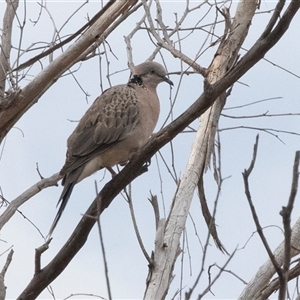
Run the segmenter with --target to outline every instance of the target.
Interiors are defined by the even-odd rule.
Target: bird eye
[[[150,72],[152,74],[156,73],[155,72],[154,69],[151,69]]]

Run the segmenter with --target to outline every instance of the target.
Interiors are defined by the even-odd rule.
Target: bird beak
[[[168,78],[165,76],[161,78],[163,79],[163,80],[172,86],[174,85],[172,81]]]

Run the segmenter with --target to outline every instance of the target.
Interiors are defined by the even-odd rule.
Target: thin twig
[[[23,63],[22,64],[17,66],[13,71],[19,71],[33,64],[44,57],[52,53],[56,50],[62,47],[73,40],[74,39],[78,36],[84,31],[93,25],[103,13],[101,9],[98,13],[96,13],[94,17],[73,34],[67,38],[63,41],[57,44],[45,51]]]
[[[113,300],[110,286],[110,282],[108,272],[108,266],[105,249],[103,237],[101,228],[100,219],[100,215],[99,213],[99,218],[97,218],[97,224],[99,235],[99,237],[101,249],[103,259],[105,274],[107,289],[109,300]],[[96,196],[99,194],[96,179],[95,182],[95,186]]]
[[[220,114],[224,117],[235,119],[244,119],[251,118],[268,117],[281,117],[300,116],[300,113],[288,113],[270,114],[268,110],[267,112],[260,114],[254,115],[250,115],[234,116],[221,113],[223,114]]]
[[[37,274],[41,271],[41,257],[42,253],[44,253],[49,247],[50,241],[51,243],[52,238],[50,238],[41,246],[35,249],[35,270],[34,274],[36,275]]]
[[[45,188],[57,185],[57,183],[62,177],[58,172],[50,177],[41,180],[32,186],[20,195],[15,199],[11,201],[9,205],[0,217],[0,229],[6,224],[18,209],[18,208],[32,197],[38,193]]]
[[[248,126],[232,126],[234,127],[220,128],[218,130],[219,132],[224,131],[238,129],[246,129],[262,131],[271,135],[278,139],[278,140],[284,144],[283,140],[276,134],[272,132],[287,134],[293,135],[300,136],[300,133],[298,132],[283,130],[272,128],[264,128]]]
[[[138,241],[138,242],[143,253],[149,264],[150,265],[152,265],[153,261],[152,260],[148,254],[143,243],[137,224],[135,216],[134,211],[131,194],[131,189],[129,190],[129,194],[125,188],[124,191],[126,195],[129,206],[131,216],[134,228]],[[131,186],[130,184],[129,187]]]
[[[152,194],[150,190],[150,198],[148,198],[149,201],[152,207],[154,212],[155,219],[156,231],[158,228],[158,226],[160,218],[159,206],[158,203],[157,196]]]
[[[12,260],[12,258],[14,251],[15,250],[11,249],[6,259],[5,265],[3,267],[1,273],[2,276],[4,277]]]
[[[264,234],[257,215],[254,205],[252,201],[251,195],[249,187],[249,177],[254,167],[257,155],[258,145],[259,139],[259,135],[257,135],[253,150],[253,154],[251,162],[249,168],[244,170],[243,175],[245,189],[245,193],[252,213],[253,219],[255,223],[257,231],[262,241],[271,261],[278,275],[278,276],[282,278],[282,271],[272,252]]]
[[[282,207],[282,211],[280,213],[282,217],[283,221],[284,231],[284,260],[282,269],[283,273],[283,282],[280,282],[279,299],[285,299],[290,266],[291,254],[291,236],[292,232],[291,227],[291,215],[293,208],[295,200],[297,194],[299,177],[299,167],[300,151],[297,151],[295,155],[294,165],[293,170],[293,177],[291,191],[287,206],[286,207]]]
[[[211,289],[211,288],[219,278],[231,260],[235,254],[237,249],[235,249],[229,257],[223,266],[224,267],[220,267],[220,271],[218,273],[205,289],[198,297],[197,299],[202,299],[204,295],[208,293]]]

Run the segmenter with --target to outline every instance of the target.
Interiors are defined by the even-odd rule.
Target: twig
[[[149,22],[150,28],[148,29],[157,41],[157,45],[166,49],[171,52],[174,56],[179,58],[190,66],[200,74],[204,76],[205,78],[206,74],[206,69],[201,67],[196,61],[191,59],[187,56],[173,47],[172,43],[170,39],[170,36],[176,32],[176,28],[174,28],[172,32],[168,35],[166,31],[166,26],[163,24],[161,15],[159,13],[160,11],[158,6],[158,13],[157,20],[163,32],[164,38],[163,40],[156,31],[155,28],[153,20],[151,16],[150,10],[146,2],[146,0],[142,0],[143,5],[147,16],[147,21]],[[156,3],[160,3],[157,0]]]
[[[6,77],[7,73],[11,68],[9,59],[11,50],[12,44],[11,40],[12,34],[13,21],[16,15],[16,11],[18,7],[19,1],[17,0],[13,0],[11,1],[7,1],[6,9],[3,18],[3,24],[2,28],[3,28],[1,36],[1,40],[0,63],[0,103],[3,99],[5,90],[6,82]]]
[[[155,220],[156,230],[158,229],[158,225],[160,218],[159,206],[158,204],[157,197],[156,195],[152,195],[152,194],[150,190],[150,198],[148,198],[149,202],[150,202],[154,212]]]
[[[204,295],[208,293],[211,289],[211,288],[219,278],[231,260],[235,254],[237,249],[235,249],[229,257],[223,266],[224,267],[220,267],[220,271],[218,273],[214,278],[215,279],[211,280],[209,284],[205,289],[198,297],[197,299],[202,299]]]
[[[0,217],[0,231],[4,225],[5,225],[18,209],[18,208],[32,197],[38,193],[45,188],[57,185],[57,183],[62,177],[58,172],[50,177],[41,180],[32,186],[15,199],[11,201],[9,205]]]
[[[251,162],[249,168],[244,170],[243,175],[245,189],[245,193],[252,213],[253,219],[255,223],[257,231],[262,241],[271,261],[279,277],[282,278],[282,271],[272,252],[268,243],[265,237],[261,226],[254,206],[251,197],[251,195],[249,187],[249,177],[254,167],[257,155],[258,143],[259,139],[259,135],[256,135],[256,140],[254,145],[252,161]]]
[[[29,66],[30,66],[42,58],[52,53],[56,50],[62,47],[73,40],[74,39],[78,36],[85,30],[93,25],[103,13],[101,9],[94,17],[73,34],[67,38],[63,41],[55,45],[44,52],[32,58],[18,66],[14,69],[11,71],[19,71]]]
[[[99,235],[100,244],[102,253],[103,260],[104,266],[107,289],[109,300],[113,300],[111,291],[110,282],[108,274],[108,267],[106,255],[104,243],[101,227],[100,220],[100,213],[99,214],[99,218],[97,218],[97,224]],[[95,179],[95,184],[96,198],[98,194],[98,188],[96,180]],[[100,201],[97,203],[101,204]],[[98,210],[100,211],[100,209]]]
[[[66,300],[74,297],[81,297],[81,299],[83,295],[85,298],[83,299],[86,299],[86,297],[90,297],[97,298],[105,300],[107,300],[107,299],[99,295],[92,294],[82,293],[76,293],[72,294],[62,300]]]
[[[6,259],[5,265],[3,267],[1,273],[2,276],[4,277],[12,260],[12,258],[14,251],[15,250],[11,249]]]
[[[135,232],[136,236],[137,236],[138,242],[143,253],[149,264],[150,265],[153,263],[144,246],[137,224],[134,212],[133,203],[132,205],[131,189],[131,185],[129,185],[129,194],[126,189],[124,189],[125,195],[126,195],[129,206],[131,216]]]
[[[34,274],[36,275],[37,274],[41,271],[41,257],[42,253],[44,253],[49,247],[50,241],[51,243],[52,238],[49,238],[44,244],[38,248],[35,249],[35,270]]]
[[[36,162],[36,170],[41,180],[45,179],[44,178],[41,174],[39,168],[38,162]]]
[[[8,255],[4,266],[0,274],[0,300],[5,300],[6,292],[6,287],[4,283],[4,280],[5,274],[12,260],[13,253],[14,253],[13,249],[11,249]]]
[[[260,100],[254,101],[253,102],[242,105],[230,107],[226,107],[225,106],[224,111],[227,110],[233,109],[242,108],[249,106],[254,105],[258,103],[259,103],[272,100],[279,100],[284,98],[282,97],[271,97],[273,98],[268,98]]]
[[[286,207],[282,207],[282,211],[280,213],[282,217],[283,221],[284,231],[284,260],[282,269],[283,273],[283,282],[280,281],[279,299],[285,299],[286,292],[290,266],[291,254],[291,215],[294,204],[295,199],[297,194],[299,177],[299,167],[300,151],[297,151],[295,155],[294,165],[293,170],[293,178],[292,183],[291,192],[288,203]]]
[[[248,283],[239,276],[233,272],[234,271],[228,270],[223,268],[223,273],[224,272],[228,273],[235,277],[239,280],[244,284],[246,285]],[[218,266],[215,262],[211,267],[210,265],[210,268],[214,266],[220,269],[223,267]],[[238,250],[237,248],[236,251]]]
[[[282,139],[280,139],[278,135],[272,132],[288,134],[293,135],[300,136],[300,133],[298,132],[289,131],[277,129],[271,128],[263,128],[248,126],[232,126],[234,127],[230,127],[218,129],[219,132],[228,130],[239,129],[246,129],[262,131],[271,135],[278,139],[278,140],[284,144],[285,144]]]
[[[294,116],[300,116],[300,113],[285,113],[273,114],[269,114],[269,111],[266,112],[261,114],[253,115],[252,115],[234,116],[221,113],[223,114],[220,114],[224,117],[235,119],[244,119],[251,118],[268,117],[284,117],[289,116],[287,117]]]

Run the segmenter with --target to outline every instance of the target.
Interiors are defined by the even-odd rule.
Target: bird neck
[[[143,82],[141,77],[137,75],[134,75],[129,81],[130,84],[134,84],[136,85],[143,86]]]

